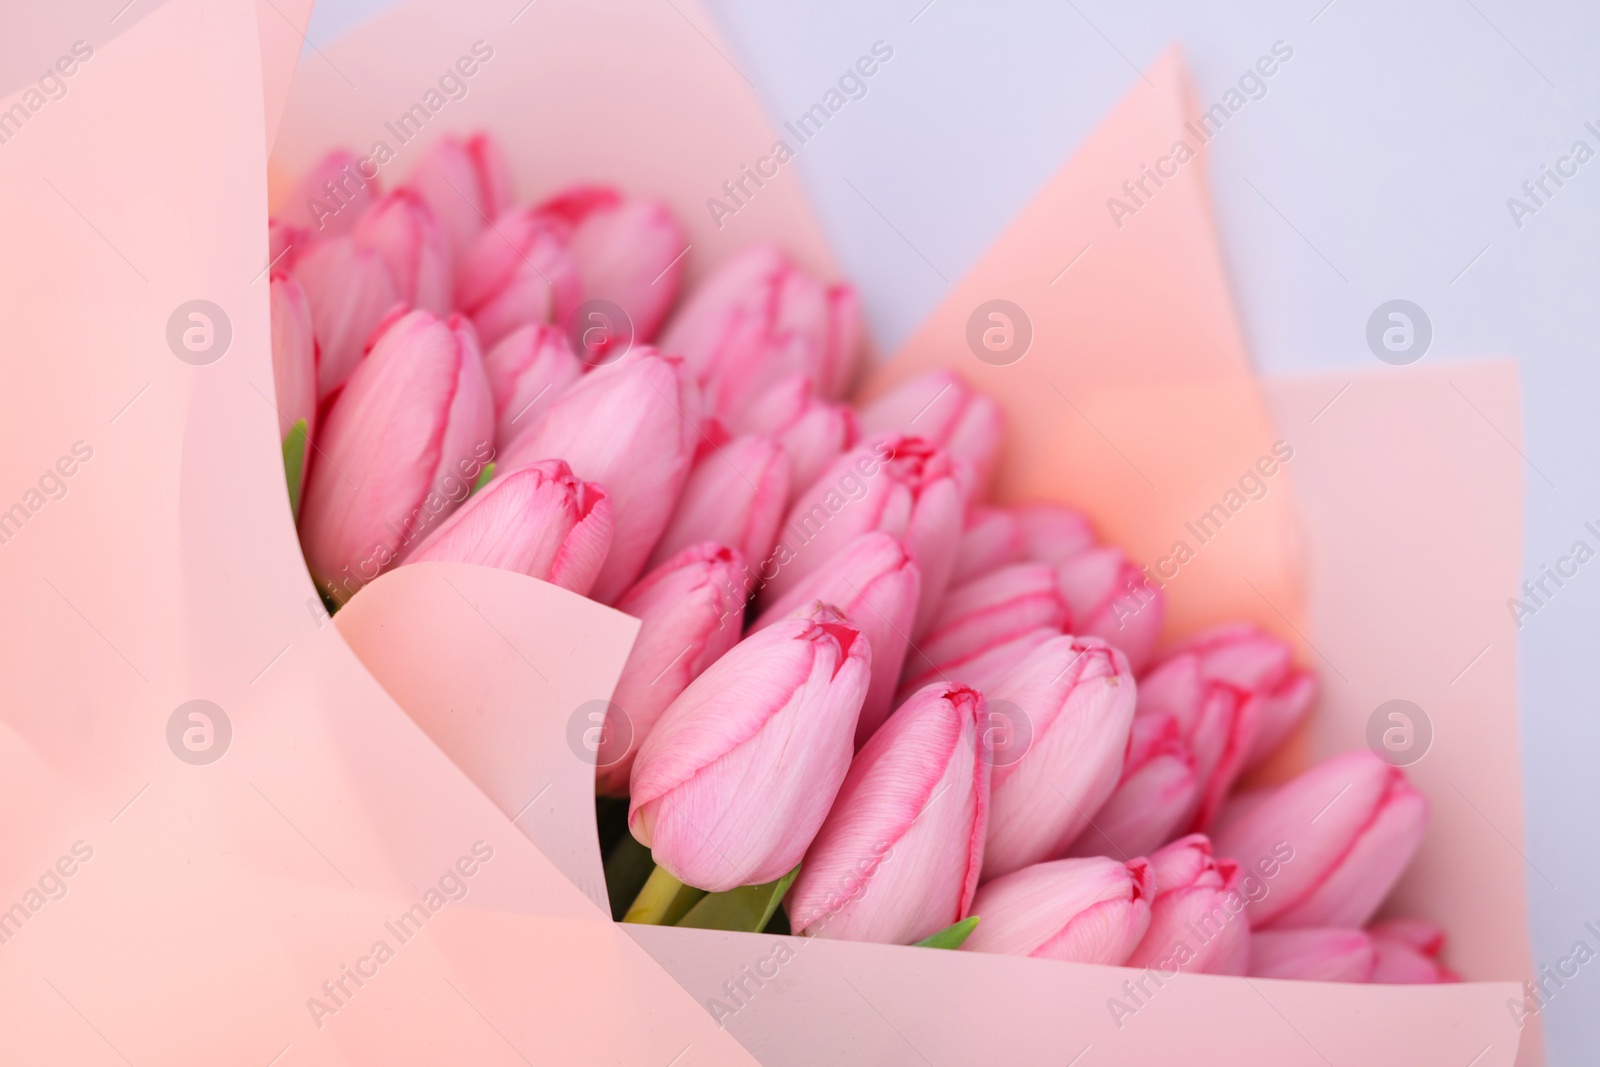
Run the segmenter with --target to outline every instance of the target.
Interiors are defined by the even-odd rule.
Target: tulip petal
[[[1308,928],[1304,929],[1256,931],[1252,937],[1249,974],[1255,977],[1363,983],[1371,978],[1376,960],[1372,940],[1359,929]]]

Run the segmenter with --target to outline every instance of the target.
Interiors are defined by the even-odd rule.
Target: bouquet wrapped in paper
[[[185,434],[147,446],[181,475],[182,523],[143,532],[177,601],[123,660],[210,682],[238,719],[231,763],[253,795],[164,776],[176,806],[209,789],[219,834],[273,811],[328,869],[290,882],[318,936],[271,917],[250,943],[275,960],[248,1001],[284,1003],[284,1043],[406,1059],[430,1041],[484,1056],[547,1054],[778,1063],[986,1059],[993,1047],[969,1012],[1007,1013],[1009,1058],[1045,1064],[1084,1055],[1414,1063],[1537,1063],[1537,1001],[1525,998],[1515,723],[1504,591],[1515,581],[1517,470],[1459,411],[1438,374],[1262,382],[1248,368],[1197,164],[1121,227],[1102,201],[1182,133],[1191,105],[1177,54],[1158,63],[892,359],[865,352],[855,292],[840,277],[790,170],[748,188],[730,217],[723,182],[784,144],[733,71],[708,67],[700,11],[560,3],[516,11],[405,5],[302,64],[290,88],[267,15],[241,35],[264,57],[272,207],[229,222],[260,262],[190,315],[231,314],[234,352],[213,378],[162,378]],[[211,859],[198,886],[252,900],[286,875],[256,843],[246,859]],[[271,1039],[258,1011],[236,1006],[203,1046],[124,1021],[143,1054]],[[137,68],[199,16],[174,2],[115,42]],[[1452,380],[1513,427],[1511,371],[1499,364],[1459,369]],[[481,1045],[439,1010],[390,1021],[432,982],[488,1027]],[[189,707],[171,752],[211,752],[225,715]],[[1418,566],[1462,512],[1484,517],[1449,543],[1458,567]],[[16,721],[22,752],[43,751],[59,764],[65,736]],[[217,665],[248,647],[267,669],[231,689]],[[148,885],[122,862],[108,886],[75,906],[109,914],[115,885]],[[250,597],[276,606],[226,635],[216,625]],[[602,990],[621,1026],[569,1006]],[[157,988],[191,989],[197,972],[176,967]],[[234,107],[264,84],[234,77]],[[336,961],[321,946],[335,933],[353,946]],[[195,278],[222,268],[176,256]],[[229,419],[258,380],[252,415]],[[1474,478],[1420,480],[1443,466]]]

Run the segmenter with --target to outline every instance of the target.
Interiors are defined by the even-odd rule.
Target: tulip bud
[[[1058,567],[1059,584],[1072,612],[1071,629],[1076,633],[1101,637],[1124,653],[1135,672],[1141,672],[1154,650],[1165,618],[1165,595],[1118,549],[1102,546],[1081,551]]]
[[[859,437],[859,428],[854,410],[846,404],[831,403],[814,395],[810,378],[804,374],[795,374],[779,380],[752,402],[725,414],[730,428],[739,433],[763,432],[779,441],[790,460],[790,502],[816,482],[828,465],[842,453],[855,445]]]
[[[1094,814],[1090,825],[1068,850],[1068,855],[1148,855],[1185,827],[1190,812],[1194,809],[1199,788],[1194,758],[1182,736],[1176,719],[1169,714],[1135,712],[1120,782],[1104,805]]]
[[[1271,754],[1304,718],[1316,693],[1316,676],[1293,666],[1291,646],[1248,622],[1217,627],[1188,640],[1175,649],[1171,661],[1183,655],[1194,656],[1200,673],[1207,681],[1240,690],[1253,704],[1254,729],[1241,767],[1247,770]]]
[[[1148,858],[1156,891],[1151,903],[1151,919],[1146,935],[1126,961],[1132,967],[1158,966],[1164,972],[1176,967],[1192,973],[1243,975],[1247,973],[1251,934],[1248,918],[1244,915],[1245,898],[1238,890],[1238,866],[1233,860],[1213,858],[1211,844],[1204,835],[1194,834],[1180,839],[1151,854]]]
[[[856,722],[870,675],[868,644],[839,612],[819,603],[742,640],[701,674],[668,707],[639,751],[632,774],[629,828],[635,838],[652,850],[656,862],[681,883],[715,892],[774,881],[796,867],[816,835],[850,767]]]
[[[305,174],[286,198],[277,217],[287,224],[314,232],[318,238],[332,237],[348,232],[378,197],[380,192],[376,167],[369,163],[365,166],[354,153],[344,149],[336,149],[326,154]]]
[[[1334,982],[1363,983],[1371,979],[1376,961],[1373,941],[1360,929],[1312,927],[1297,929],[1255,931],[1251,937],[1249,975],[1255,977]]]
[[[953,587],[1025,558],[1026,543],[1016,514],[1008,509],[978,506],[968,509],[961,538],[958,544],[956,565],[950,581]]]
[[[707,540],[735,548],[746,560],[765,560],[771,550],[788,498],[789,463],[780,446],[766,436],[747,435],[705,452],[692,467],[668,524],[650,559],[653,566],[691,544]]]
[[[488,350],[484,358],[486,373],[495,405],[497,452],[506,453],[518,437],[533,430],[553,404],[582,374],[583,368],[560,330],[546,324],[529,324],[513,331]]]
[[[911,658],[907,684],[927,683],[937,677],[966,679],[963,668],[970,660],[1039,628],[1062,630],[1070,614],[1059,589],[1055,570],[1046,564],[1020,563],[998,569],[948,591]]]
[[[612,523],[611,504],[601,486],[576,479],[564,462],[556,458],[514,470],[497,477],[443,522],[407,558],[407,562],[438,561],[462,562],[503,569],[537,578],[585,595],[595,580],[610,544]]]
[[[562,328],[580,300],[580,283],[576,265],[559,224],[529,208],[504,212],[479,234],[459,264],[455,291],[456,305],[472,319],[485,345],[491,346],[522,325],[553,322]]]
[[[991,709],[1020,719],[1031,736],[1019,758],[1010,759],[995,769],[988,845],[985,858],[984,878],[998,877],[1040,861],[1058,858],[1088,825],[1089,816],[1103,804],[1118,782],[1135,704],[1134,684],[1124,656],[1098,639],[1059,635],[1041,644],[989,693]]]
[[[317,355],[309,302],[302,287],[291,276],[274,274],[270,281],[271,338],[275,389],[280,438],[286,437],[298,422],[305,421],[308,435],[314,430],[317,401]]]
[[[581,300],[607,300],[620,306],[631,320],[634,341],[651,342],[678,295],[689,241],[669,207],[659,200],[628,198],[612,187],[575,185],[539,205],[538,212],[561,221],[568,229],[571,250],[581,281]]]
[[[1125,863],[1102,857],[1057,860],[1028,866],[980,886],[968,912],[981,920],[961,948],[968,950],[1114,966],[1122,965],[1144,936],[1150,921],[1150,900],[1156,890],[1147,859],[1138,858]]]
[[[1024,506],[1012,509],[1026,545],[1023,555],[1027,558],[1059,565],[1095,545],[1093,528],[1086,516],[1074,509],[1059,504],[1043,503]]]
[[[1004,424],[1002,411],[991,398],[974,390],[953,373],[938,371],[915,376],[862,408],[860,415],[863,431],[871,437],[889,432],[920,437],[972,468],[971,499],[978,499],[987,492],[998,456]]]
[[[986,829],[990,761],[983,730],[986,713],[983,695],[965,686],[932,685],[901,706],[859,751],[784,903],[795,934],[908,945],[965,918],[977,887]]]
[[[502,459],[508,468],[555,456],[566,460],[578,477],[604,485],[612,501],[614,522],[612,546],[591,595],[609,604],[636,580],[668,521],[688,473],[698,433],[693,415],[698,403],[678,363],[640,345],[622,359],[594,370],[562,393],[532,432],[518,437]]]
[[[626,796],[636,755],[667,707],[697,677],[739,641],[746,594],[746,564],[737,552],[714,543],[691,545],[645,575],[618,599],[616,609],[639,619],[640,629],[614,692],[607,720],[620,716],[626,721],[607,721],[605,737],[626,739],[626,747],[620,753],[601,747],[596,786],[602,795]]]
[[[854,744],[859,749],[875,733],[888,714],[907,649],[908,636],[918,600],[921,582],[919,569],[900,542],[888,534],[880,531],[862,535],[760,615],[751,630],[758,630],[787,617],[806,604],[818,600],[836,606],[866,638],[872,651],[871,680],[858,722]]]
[[[305,290],[310,306],[319,354],[318,399],[326,398],[349,378],[362,359],[368,341],[401,298],[389,268],[377,251],[359,246],[351,236],[343,236],[317,243],[298,257],[292,274]]]
[[[776,571],[762,592],[762,603],[770,604],[861,534],[880,529],[897,537],[917,563],[923,580],[916,622],[910,636],[913,641],[933,616],[953,568],[963,505],[957,470],[947,455],[916,438],[887,436],[866,442],[832,463],[814,485],[798,497],[779,533],[773,557]]]
[[[1256,745],[1264,722],[1269,723],[1272,747],[1302,718],[1314,693],[1314,679],[1308,673],[1292,669],[1290,647],[1247,623],[1217,628],[1179,646],[1175,653],[1151,670],[1140,683],[1140,714],[1163,712],[1177,720],[1183,738],[1194,755],[1201,791],[1186,824],[1195,830],[1207,827],[1240,774],[1250,766],[1251,755],[1270,753],[1271,748]]]
[[[1253,927],[1360,926],[1370,918],[1403,872],[1420,843],[1427,816],[1427,801],[1409,784],[1402,771],[1364,750],[1330,758],[1281,786],[1238,797],[1223,808],[1211,836],[1217,851],[1248,864],[1273,854],[1283,863],[1269,895],[1249,905]],[[1287,849],[1293,861],[1283,859]]]
[[[454,261],[460,262],[482,231],[512,205],[515,198],[510,170],[499,143],[491,134],[480,132],[465,139],[447,134],[430,146],[404,184],[426,203],[439,221],[449,243]]]
[[[1431,984],[1460,982],[1460,976],[1438,962],[1437,958],[1443,946],[1444,932],[1434,924],[1414,919],[1394,919],[1372,924],[1366,931],[1372,942],[1375,960],[1370,982],[1378,984]]]
[[[754,247],[726,264],[699,285],[664,332],[659,345],[666,351],[682,354],[695,378],[707,387],[712,410],[720,414],[736,411],[785,376],[800,372],[810,377],[820,395],[833,400],[843,395],[853,381],[860,348],[859,306],[853,288],[847,285],[825,285],[799,269],[783,253],[769,246]]]
[[[387,325],[326,415],[307,475],[300,518],[302,549],[314,580],[340,604],[383,570],[405,557],[448,512],[465,499],[491,452],[492,404],[471,326],[457,315],[443,321],[425,311],[412,311]]]
[[[429,207],[413,192],[403,189],[380,197],[363,216],[351,234],[357,246],[378,253],[388,268],[401,302],[443,316],[451,310],[453,279],[451,252],[446,235]]]

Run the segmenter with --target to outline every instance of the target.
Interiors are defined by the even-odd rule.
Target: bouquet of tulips
[[[417,561],[455,561],[513,570],[599,600],[639,619],[641,628],[595,743],[601,832],[614,911],[628,921],[761,930],[1196,972],[1362,982],[1446,982],[1439,929],[1421,920],[1371,921],[1421,842],[1428,806],[1396,767],[1365,751],[1341,755],[1275,787],[1236,791],[1309,712],[1316,684],[1285,643],[1247,623],[1220,627],[1158,652],[1164,594],[1122,551],[1098,542],[1086,517],[1055,503],[1003,508],[986,502],[1003,435],[1000,407],[950,374],[923,375],[858,409],[845,402],[859,363],[861,324],[854,290],[814,279],[774,248],[749,249],[678,300],[688,240],[666,206],[605,187],[577,187],[531,207],[511,204],[509,171],[493,137],[440,139],[399,188],[383,193],[352,154],[333,153],[305,178],[271,231],[273,351],[286,469],[307,567],[332,611],[386,570]]]

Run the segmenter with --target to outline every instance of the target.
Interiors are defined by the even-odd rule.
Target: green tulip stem
[[[623,922],[662,925],[673,925],[706,893],[682,883],[660,866],[656,866],[624,916]]]

